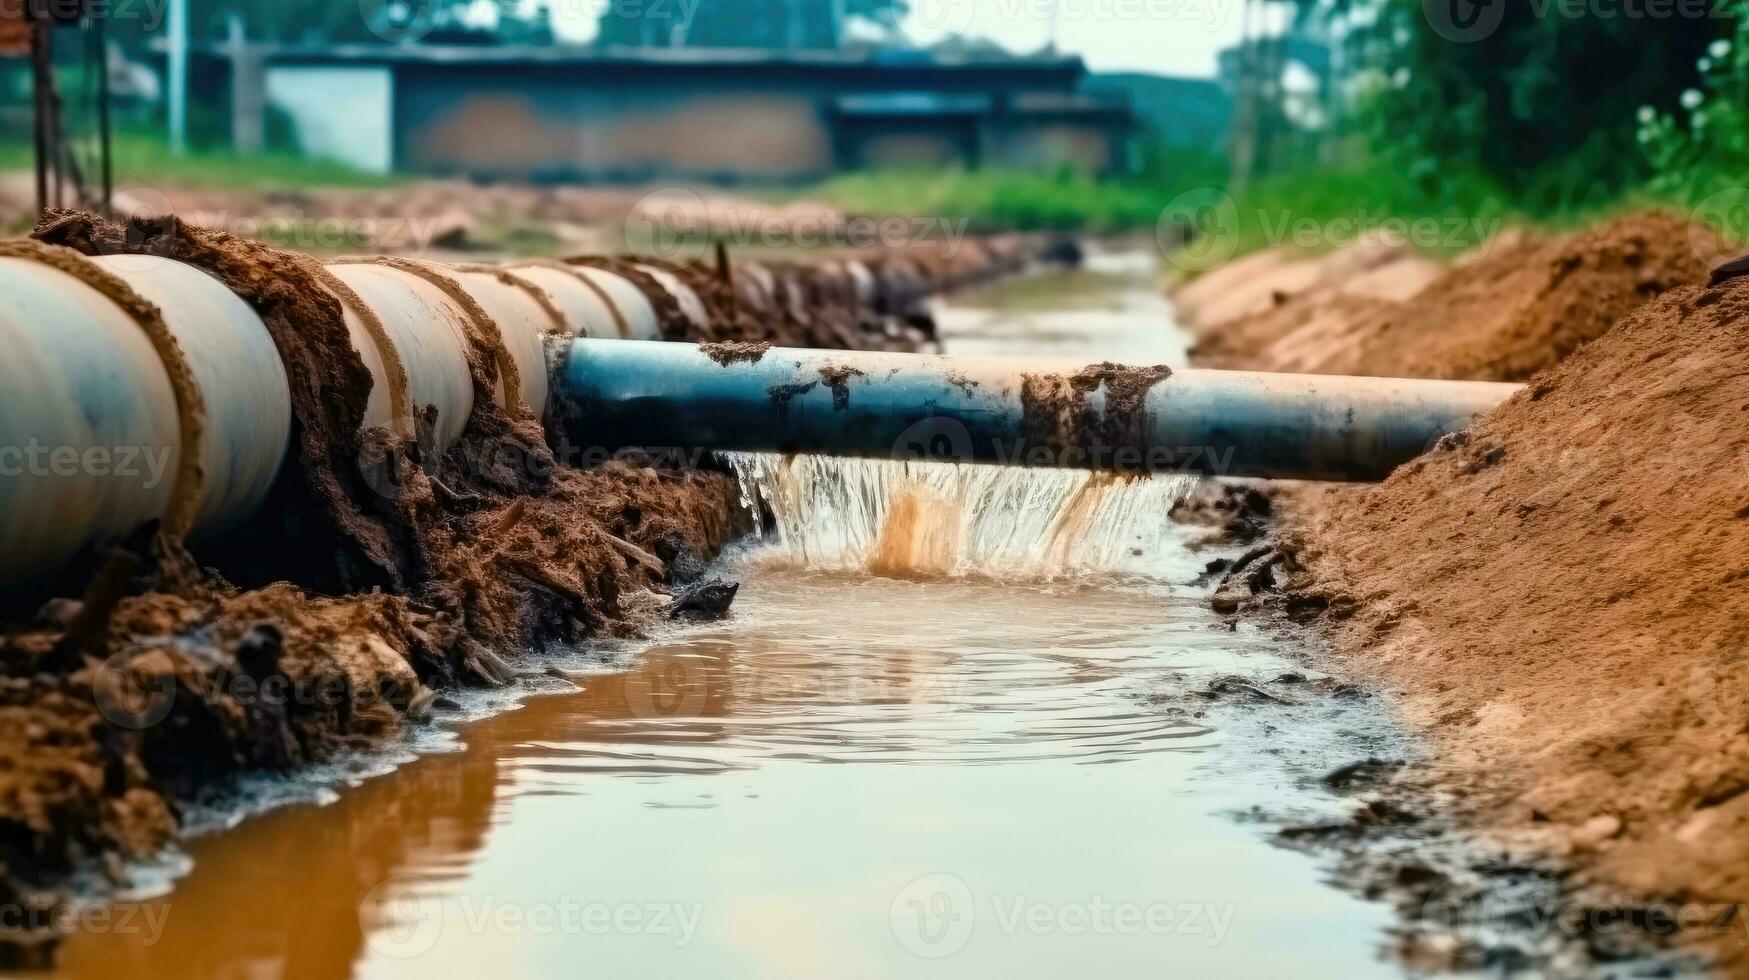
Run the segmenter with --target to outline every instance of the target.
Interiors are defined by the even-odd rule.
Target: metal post
[[[188,0],[169,0],[167,32],[168,120],[170,146],[173,153],[179,156],[187,152],[187,118],[189,41]]]
[[[915,355],[787,349],[758,349],[582,339],[560,353],[549,415],[553,433],[575,452],[633,447],[721,449],[1313,480],[1378,480],[1506,399],[1518,385],[1141,368],[1034,359],[959,359]]]
[[[51,206],[49,176],[53,162],[50,157],[54,151],[50,139],[50,118],[53,110],[54,76],[52,69],[52,23],[47,18],[34,18],[30,21],[33,106],[33,136],[35,156],[35,188],[39,213]]]
[[[114,196],[113,132],[111,110],[111,85],[109,66],[106,18],[100,16],[89,19],[96,53],[98,80],[97,110],[99,130],[100,176],[102,187],[101,211],[107,215],[111,212]]]

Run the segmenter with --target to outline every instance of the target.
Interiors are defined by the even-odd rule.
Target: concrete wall
[[[1054,170],[1066,166],[1086,174],[1097,176],[1118,168],[1122,163],[1123,140],[1104,126],[1065,120],[1022,120],[996,127],[990,152],[997,165],[1005,168]]]
[[[977,167],[981,157],[977,122],[972,118],[944,118],[874,119],[843,119],[838,122],[839,167],[850,169]]]
[[[392,71],[384,67],[271,66],[265,72],[266,102],[288,115],[295,126],[298,145],[305,155],[342,162],[368,173],[388,174],[398,166],[394,150],[394,115],[395,89]]]
[[[1124,133],[1109,125],[1110,114],[1008,112],[1009,100],[1063,100],[1084,76],[1078,61],[960,65],[900,64],[832,57],[792,60],[745,53],[736,57],[577,57],[555,49],[408,49],[276,52],[267,61],[268,101],[291,116],[304,150],[368,170],[523,180],[622,182],[805,183],[844,169],[913,166],[1075,167],[1102,173],[1122,164]],[[848,102],[869,96],[922,105],[923,110],[888,114],[843,111]],[[967,103],[989,107],[969,112],[952,109]]]
[[[397,119],[402,167],[418,172],[560,179],[646,180],[667,177],[707,180],[806,180],[831,172],[833,165],[832,134],[814,96],[777,86],[710,87],[688,84],[643,84],[634,89],[608,90],[577,86],[556,78],[524,78],[495,83],[417,73],[403,81]]]

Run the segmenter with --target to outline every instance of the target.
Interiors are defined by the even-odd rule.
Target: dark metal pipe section
[[[1310,480],[1376,481],[1501,403],[1520,387],[1507,384],[1185,370],[1031,359],[964,359],[917,355],[581,339],[558,351],[551,410],[554,435],[576,452],[634,447],[755,451]]]

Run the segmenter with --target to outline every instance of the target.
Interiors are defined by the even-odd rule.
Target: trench
[[[1219,549],[1196,551],[1164,514],[1188,483],[922,464],[737,458],[744,491],[770,511],[762,535],[725,555],[715,573],[742,583],[732,619],[662,631],[639,643],[581,652],[537,698],[466,703],[389,773],[380,755],[343,762],[322,774],[251,786],[253,817],[234,820],[235,799],[204,815],[211,829],[184,845],[190,865],[158,895],[121,900],[114,914],[63,943],[56,968],[64,976],[641,976],[699,977],[1181,975],[1366,977],[1401,972],[1383,954],[1392,914],[1330,885],[1327,866],[1277,844],[1247,813],[1340,814],[1313,778],[1334,765],[1400,748],[1400,735],[1369,699],[1325,700],[1287,714],[1206,697],[1220,679],[1316,675],[1289,639],[1216,617],[1195,577]],[[1016,280],[958,297],[940,311],[945,344],[954,354],[1039,353],[1183,364],[1185,353],[1146,257],[1096,254],[1086,270]]]

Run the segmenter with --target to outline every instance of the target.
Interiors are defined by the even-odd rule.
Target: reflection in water
[[[1363,976],[1382,972],[1370,948],[1387,914],[1330,891],[1300,856],[1272,848],[1222,813],[1295,791],[1262,754],[1340,738],[1336,719],[1307,714],[1308,729],[1257,740],[1212,730],[1195,703],[1156,706],[1149,695],[1194,689],[1216,673],[1271,675],[1290,666],[1264,637],[1226,629],[1184,583],[1201,561],[1173,540],[1157,499],[1174,487],[1053,475],[1031,503],[992,505],[990,492],[1025,492],[1028,482],[970,472],[948,478],[889,470],[847,474],[800,461],[787,473],[752,474],[781,490],[803,477],[862,494],[862,504],[799,503],[783,542],[731,557],[726,570],[746,583],[732,621],[669,636],[575,678],[581,689],[464,726],[462,746],[344,792],[330,805],[284,807],[190,846],[196,869],[170,894],[163,940],[149,948],[136,933],[81,934],[65,944],[60,967],[68,976],[219,977],[470,976],[734,977]],[[1164,335],[1148,283],[1131,275],[1077,280],[1077,290],[1111,300],[1090,322],[1060,310],[948,311],[949,344],[1030,322],[1051,336],[1082,331],[1081,348],[1106,354],[1116,330]],[[905,493],[871,506],[873,489],[898,485]],[[793,521],[837,508],[806,530]]]

